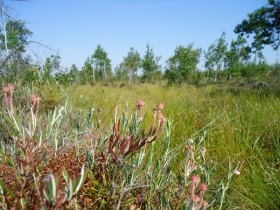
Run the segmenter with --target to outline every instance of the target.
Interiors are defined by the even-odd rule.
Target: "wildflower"
[[[31,97],[32,104],[34,107],[37,103],[38,104],[41,99],[40,97],[34,94],[32,94]]]
[[[36,110],[35,115],[36,113],[36,119],[38,116],[38,114],[40,103],[41,98],[35,94],[32,94],[31,97],[32,106],[33,110]]]
[[[240,175],[240,170],[236,170],[233,172],[237,175]]]
[[[194,195],[193,200],[196,204],[197,203],[200,201],[201,201],[201,199],[198,195]]]
[[[203,207],[204,207],[208,206],[208,202],[204,200],[202,203]]]
[[[6,86],[10,89],[8,90],[12,92],[14,89],[14,85],[12,84],[8,84],[8,86]]]
[[[208,185],[206,183],[202,183],[200,186],[200,188],[202,191],[206,191],[208,189]]]
[[[8,86],[2,88],[2,92],[5,94],[9,92],[10,90]]]
[[[143,100],[140,99],[137,101],[137,105],[138,109],[141,107],[143,107],[145,103]]]
[[[157,106],[158,111],[159,110],[163,110],[164,106],[164,105],[161,101]]]
[[[164,120],[165,117],[164,116],[161,111],[158,111],[157,113],[157,117],[160,121],[160,122]]]
[[[197,176],[195,175],[191,177],[192,182],[195,183],[199,183],[201,180],[200,176]]]
[[[145,102],[143,100],[139,99],[137,102],[136,107],[137,105],[139,115],[139,119],[143,119],[144,111],[144,106]]]
[[[8,84],[7,86],[2,88],[2,92],[4,93],[4,100],[5,104],[8,109],[10,114],[13,114],[13,97],[14,85],[12,84]]]
[[[192,183],[190,189],[191,198],[193,199],[196,194],[195,195],[196,189],[197,188],[199,183],[201,180],[200,176],[197,176],[195,175],[191,177]]]
[[[8,100],[9,102],[8,96],[9,98],[8,94],[10,90],[9,91],[9,87],[5,86],[7,87],[3,87],[2,90],[3,94],[4,92],[4,101],[6,106],[8,107],[8,103],[9,105]]]

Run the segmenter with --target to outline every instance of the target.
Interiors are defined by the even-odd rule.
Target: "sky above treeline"
[[[226,39],[228,44],[237,37],[233,30],[248,14],[266,4],[267,0],[36,0],[22,1],[4,0],[5,3],[16,18],[26,21],[26,26],[34,33],[31,39],[49,47],[49,49],[40,45],[34,44],[30,47],[32,51],[37,56],[33,59],[43,65],[46,57],[57,53],[61,58],[61,65],[65,68],[70,68],[73,63],[79,68],[82,67],[86,59],[93,54],[99,43],[107,53],[113,68],[120,64],[132,46],[142,57],[145,53],[147,43],[151,46],[156,56],[161,56],[160,63],[164,68],[166,60],[173,55],[176,47],[180,45],[186,46],[191,43],[194,43],[194,48],[200,48],[205,51],[221,36],[222,32],[226,32]],[[273,51],[271,47],[267,47],[263,50],[267,63],[274,63],[280,59],[279,52]],[[204,62],[202,53],[199,66],[202,69]]]

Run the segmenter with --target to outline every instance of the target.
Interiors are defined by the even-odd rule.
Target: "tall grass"
[[[41,206],[54,208],[60,205],[69,208],[90,208],[117,209],[129,207],[134,210],[139,207],[149,209],[211,208],[230,209],[236,208],[247,209],[279,209],[280,182],[279,167],[280,152],[279,133],[280,99],[271,92],[260,90],[255,91],[247,88],[222,85],[211,85],[198,88],[191,86],[177,86],[167,87],[150,84],[128,85],[123,86],[113,85],[106,86],[99,84],[94,86],[82,86],[70,87],[50,86],[15,89],[15,111],[12,115],[3,103],[1,111],[1,170],[0,192],[2,201],[13,207],[9,202],[13,201],[23,208],[28,208],[34,201],[21,195],[19,201],[13,195],[19,192],[39,197]],[[169,118],[164,131],[160,136],[156,136],[158,119],[153,119],[157,110],[156,104],[164,102],[164,116]],[[18,158],[26,158],[31,154],[17,143],[24,145],[34,144],[38,152],[33,155],[33,164],[22,165]],[[41,97],[39,115],[36,114],[36,106],[29,99],[34,92]],[[135,106],[138,99],[145,101],[143,119],[139,115],[139,107]],[[30,183],[16,189],[11,181],[11,177],[17,177],[18,183]],[[84,183],[83,187],[73,188],[70,180],[78,180],[74,183]],[[193,176],[198,176],[208,187],[192,178]],[[55,200],[57,191],[66,197]],[[27,174],[25,178],[14,172],[19,170]],[[80,174],[88,175],[85,180]],[[82,173],[83,164],[87,169]],[[44,190],[45,194],[40,194],[40,189]],[[126,144],[127,140],[135,144]],[[7,173],[7,167],[12,169]],[[61,184],[54,184],[59,180]]]
[[[171,148],[181,147],[189,138],[197,138],[205,135],[205,140],[203,144],[207,149],[209,159],[218,163],[214,180],[220,180],[227,172],[229,155],[233,160],[244,160],[244,170],[241,175],[233,184],[234,188],[229,193],[227,197],[229,208],[238,206],[242,208],[261,209],[268,208],[276,210],[279,206],[279,162],[280,158],[279,143],[280,98],[274,94],[274,90],[252,89],[245,87],[238,87],[231,85],[213,85],[197,88],[193,86],[178,86],[166,87],[144,84],[146,85],[128,85],[122,88],[110,86],[108,87],[102,86],[88,87],[90,86],[79,87],[73,92],[72,97],[74,103],[77,107],[102,106],[107,100],[122,103],[133,104],[137,97],[149,102],[145,110],[152,110],[151,105],[163,100],[166,105],[166,113],[172,121]],[[88,98],[88,102],[82,105],[75,98],[83,91]],[[173,167],[177,174],[182,173],[183,168],[174,162]],[[176,160],[180,160],[184,158],[184,152],[179,152]],[[113,105],[108,105],[108,112]],[[156,147],[155,150],[159,149],[160,154],[161,147]],[[271,198],[271,192],[275,195]],[[120,98],[125,100],[118,101]]]

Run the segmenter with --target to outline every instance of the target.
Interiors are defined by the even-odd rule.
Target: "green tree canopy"
[[[238,66],[243,63],[248,63],[250,58],[251,49],[248,45],[246,39],[240,35],[239,35],[235,41],[234,39],[231,43],[230,48],[226,53],[226,67],[229,68],[233,68],[234,66]]]
[[[251,46],[259,51],[263,45],[272,45],[275,50],[279,49],[280,41],[280,0],[269,0],[267,5],[260,8],[249,14],[247,19],[245,19],[239,24],[235,28],[234,32],[242,35],[246,34],[248,35],[252,34],[254,40]]]
[[[82,75],[82,83],[92,82],[94,84],[96,81],[95,77],[95,73],[94,69],[92,65],[92,60],[89,58],[87,58],[83,65],[81,73]]]
[[[165,73],[165,77],[167,78],[169,84],[171,84],[177,82],[179,83],[188,81],[190,77],[192,72],[196,69],[197,64],[198,64],[201,51],[200,49],[193,49],[193,44],[190,44],[186,47],[180,46],[175,49],[175,52],[173,56],[168,59],[167,64],[168,66]]]
[[[79,80],[79,73],[80,73],[76,65],[74,64],[72,64],[71,68],[70,68],[68,76],[69,76],[69,80],[72,82],[79,82],[80,78]]]
[[[45,80],[48,84],[52,79],[52,77],[55,73],[59,72],[60,68],[60,63],[61,59],[59,55],[51,55],[51,56],[46,58],[45,64],[43,66],[43,74],[44,82]]]
[[[15,79],[15,77],[19,78],[29,67],[29,62],[31,61],[30,57],[24,55],[25,50],[26,52],[26,47],[29,43],[28,39],[32,36],[32,32],[25,26],[25,22],[12,17],[8,8],[5,4],[3,0],[0,3],[0,60],[0,64],[1,74],[9,77]],[[25,68],[22,67],[25,66]]]
[[[141,66],[141,59],[140,54],[131,47],[129,52],[128,53],[126,57],[124,57],[123,61],[120,65],[118,71],[120,71],[120,72],[128,77],[128,82],[129,82],[134,78],[137,76],[137,72],[138,70]]]
[[[146,51],[143,59],[142,60],[142,64],[143,72],[142,79],[145,81],[151,82],[158,78],[160,76],[161,72],[161,67],[159,64],[160,57],[154,55],[153,49],[151,48],[149,44],[147,44],[146,49]]]
[[[224,31],[221,36],[215,43],[210,45],[207,52],[204,53],[205,61],[205,66],[210,73],[211,70],[215,70],[214,80],[217,81],[218,71],[220,71],[225,63],[226,54],[227,50],[227,44],[225,39],[226,35]]]
[[[228,75],[227,77],[229,80],[233,73],[236,75],[240,74],[241,67],[249,62],[250,59],[251,49],[248,45],[246,39],[240,35],[239,34],[236,40],[232,40],[229,50],[226,53],[225,63],[225,67],[228,71]]]
[[[0,49],[2,50],[6,50],[5,41],[7,41],[7,47],[9,50],[21,52],[25,52],[25,47],[28,43],[28,38],[32,36],[32,32],[27,28],[26,27],[24,22],[19,20],[9,20],[6,25],[7,36],[7,40],[5,40],[5,35],[3,34],[4,30],[3,29],[1,30],[0,39]]]
[[[110,77],[112,76],[111,64],[111,60],[108,58],[108,54],[105,51],[101,46],[102,45],[98,45],[94,53],[91,57],[92,61],[95,65],[95,69],[96,69],[98,73],[98,77],[99,77],[106,80]]]

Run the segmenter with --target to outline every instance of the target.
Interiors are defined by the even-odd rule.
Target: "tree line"
[[[0,45],[0,74],[3,79],[7,80],[16,79],[25,82],[39,82],[51,83],[53,82],[65,84],[75,83],[82,84],[94,84],[99,81],[109,82],[112,81],[118,81],[130,83],[135,81],[148,82],[155,82],[161,80],[166,80],[169,84],[194,83],[204,78],[212,82],[216,82],[222,78],[230,79],[236,77],[243,77],[250,78],[259,75],[266,75],[279,76],[279,65],[268,65],[265,60],[262,51],[265,45],[271,45],[277,51],[280,44],[280,0],[269,0],[266,5],[249,14],[247,18],[237,25],[234,30],[238,37],[230,43],[226,43],[226,34],[225,32],[205,50],[195,48],[192,42],[185,46],[181,45],[176,47],[173,54],[166,61],[166,67],[159,65],[161,57],[156,55],[151,46],[147,43],[145,52],[142,57],[132,46],[121,63],[113,70],[111,64],[108,54],[101,45],[98,45],[92,55],[86,59],[81,69],[78,69],[74,63],[70,69],[63,69],[60,64],[61,59],[59,55],[52,55],[46,59],[43,65],[39,65],[33,62],[30,56],[26,52],[29,45],[32,33],[26,26],[24,21],[11,18],[3,1],[0,2],[1,12]],[[203,71],[197,67],[202,58],[204,67]],[[252,35],[253,43],[248,43],[247,38]]]

